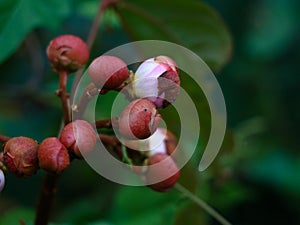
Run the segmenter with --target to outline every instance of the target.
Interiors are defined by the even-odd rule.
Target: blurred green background
[[[226,102],[228,117],[228,128],[222,149],[214,163],[205,171],[200,173],[196,170],[198,161],[209,134],[210,115],[203,94],[188,77],[182,77],[183,86],[194,99],[204,128],[201,132],[199,147],[194,158],[182,171],[180,182],[215,208],[233,224],[245,225],[276,224],[300,224],[300,164],[299,145],[300,105],[299,98],[300,82],[299,69],[300,57],[299,0],[262,0],[258,1],[218,0],[197,1],[187,0],[183,1],[127,0],[106,11],[91,54],[91,59],[114,47],[132,40],[155,39],[172,41],[188,47],[202,57],[214,71],[223,91]],[[40,141],[49,136],[57,136],[61,122],[60,100],[53,94],[57,88],[57,75],[51,71],[45,53],[49,41],[58,35],[67,33],[74,34],[86,39],[93,19],[97,12],[99,1],[93,0],[45,0],[0,0],[0,133],[9,136],[29,136]],[[219,224],[213,218],[174,189],[165,194],[156,193],[145,187],[126,187],[111,182],[101,177],[82,161],[74,161],[70,167],[62,174],[51,218],[54,224],[133,225],[137,224],[150,225],[170,224],[183,225],[196,225]],[[44,172],[40,170],[36,175],[28,179],[19,179],[7,173],[5,190],[0,194],[0,225],[16,225],[20,217],[31,224]],[[171,120],[174,113],[171,109],[166,112]],[[171,126],[173,133],[178,134],[175,126]],[[109,115],[107,109],[100,115]]]

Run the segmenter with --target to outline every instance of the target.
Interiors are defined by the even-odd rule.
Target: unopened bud
[[[40,144],[38,152],[39,166],[43,169],[49,172],[59,173],[61,172],[69,166],[70,162],[68,151],[64,145],[55,137],[49,137],[51,138],[47,138]]]
[[[62,131],[59,138],[62,144],[66,146],[71,153],[72,153],[79,158],[80,158],[84,157],[81,155],[90,153],[94,148],[96,144],[96,134],[93,128],[87,121],[81,120],[77,120],[75,121],[70,123],[65,126]]]
[[[88,73],[91,79],[96,86],[106,90],[109,90],[114,89],[120,86],[129,76],[129,72],[127,66],[124,61],[117,57],[113,56],[110,56],[104,55],[102,56],[97,57],[99,58],[94,59],[88,69]]]
[[[38,164],[37,149],[38,151],[38,143],[34,140],[30,138],[20,136],[22,137],[16,137],[9,139],[6,143],[4,147],[4,151],[3,160],[5,164],[9,171],[20,177],[26,178],[36,173],[39,167]]]
[[[52,40],[49,44],[46,51],[49,60],[54,71],[61,71],[74,72],[80,68],[88,61],[89,55],[89,51],[88,47],[84,41],[78,37],[73,35],[61,35]]]
[[[119,119],[119,130],[122,136],[131,139],[143,139],[147,138],[153,134],[157,128],[158,125],[161,120],[161,116],[159,115],[155,105],[150,101],[146,99],[139,99],[130,103],[123,111]]]
[[[180,175],[180,173],[179,169],[174,161],[171,157],[166,154],[159,153],[152,156],[148,159],[148,167],[149,165],[146,175],[145,173],[145,178],[146,184],[150,184],[148,186],[152,189],[159,192],[165,192],[175,185]],[[162,180],[157,182],[154,182],[158,180]]]

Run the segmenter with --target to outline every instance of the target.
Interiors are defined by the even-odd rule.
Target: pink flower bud
[[[4,147],[4,152],[3,159],[5,164],[9,170],[9,171],[13,173],[17,176],[26,178],[36,173],[39,167],[38,164],[37,149],[38,151],[38,143],[34,140],[30,138],[20,136],[22,137],[16,137],[9,139],[6,143]]]
[[[163,108],[174,102],[179,94],[180,88],[180,80],[176,63],[170,58],[166,56],[159,56],[157,57],[148,59],[141,64],[136,71],[130,92],[131,98],[146,98],[153,102],[158,108]]]
[[[73,35],[61,35],[52,40],[49,44],[46,51],[48,57],[52,67],[54,71],[66,71],[70,73],[74,72],[84,65],[88,61],[89,57],[89,51],[88,47],[84,41],[78,37]]]
[[[145,179],[146,183],[150,183],[149,187],[154,190],[160,192],[165,192],[175,185],[180,175],[180,173],[179,169],[174,161],[171,157],[166,154],[159,153],[152,156],[148,159],[148,164],[150,167],[149,166],[147,172],[145,175]],[[162,164],[160,165],[154,166],[150,166],[158,163]],[[162,181],[155,183],[156,180],[162,180]]]
[[[64,145],[55,137],[49,137],[51,138],[47,138],[40,144],[38,152],[39,166],[43,169],[49,172],[59,173],[61,172],[69,166],[70,162],[68,151]]]
[[[0,168],[0,193],[1,193],[5,185],[5,177],[3,172]]]
[[[82,154],[87,154],[93,150],[95,146],[96,142],[96,134],[93,128],[87,121],[81,120],[77,120],[75,121],[70,123],[65,126],[62,131],[59,138],[62,144],[66,146],[69,150],[72,153],[76,156],[80,158],[83,158]]]
[[[93,60],[91,64],[88,69],[88,73],[90,77],[93,82],[97,87],[101,87],[104,89],[109,90],[117,88],[129,77],[129,72],[127,66],[124,61],[117,57],[113,56],[111,56],[103,55]]]
[[[155,105],[150,101],[146,99],[139,99],[130,103],[123,111],[119,119],[119,130],[122,136],[131,139],[144,139],[149,137],[156,130],[158,125],[161,120],[161,116],[158,113]]]

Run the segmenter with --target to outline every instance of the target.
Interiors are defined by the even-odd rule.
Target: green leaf
[[[35,0],[4,0],[0,2],[1,17],[0,28],[0,62],[4,61],[8,57],[19,47],[21,43],[29,32],[35,28],[43,26],[46,27],[54,28],[58,26],[64,17],[65,18],[70,12],[70,0],[60,1],[62,0],[49,0],[45,1]]]
[[[181,224],[188,225],[195,225],[199,224],[204,225],[208,224],[207,214],[204,214],[206,213],[202,210],[198,208],[200,207],[194,203],[189,203],[185,206],[178,210],[175,220],[174,225],[183,225]]]
[[[232,45],[231,41],[231,37],[222,20],[215,11],[206,5],[200,2],[192,0],[168,0],[164,1],[158,0],[123,0],[116,4],[116,9],[119,14],[125,28],[132,37],[137,40],[147,40],[151,39],[167,41],[183,45],[196,53],[211,67],[216,70],[221,68],[226,62],[231,54]]]
[[[161,193],[157,193],[152,190],[148,188],[142,187],[123,187],[119,192],[116,197],[116,201],[113,208],[112,213],[112,219],[116,225],[158,225],[162,224],[167,225],[171,225],[173,221],[176,211],[176,203],[178,203],[178,192],[172,191],[163,194]]]
[[[0,220],[0,224],[19,225],[20,225],[20,221],[23,221],[27,223],[33,221],[34,219],[34,211],[29,209],[23,208],[16,208],[7,212],[3,215],[1,215]]]

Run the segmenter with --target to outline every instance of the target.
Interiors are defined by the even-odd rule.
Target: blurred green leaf
[[[266,0],[255,3],[257,4],[250,13],[250,15],[253,15],[251,19],[250,24],[248,31],[245,36],[245,41],[244,46],[247,52],[252,56],[256,58],[259,57],[263,59],[273,59],[282,53],[290,43],[290,42],[298,32],[298,21],[297,23],[298,8],[294,2],[289,2],[289,4],[285,4],[286,0]]]
[[[95,222],[89,223],[86,225],[112,225],[114,224],[104,221],[97,221]]]
[[[116,222],[113,224],[120,225],[160,225],[162,224],[167,225],[171,225],[173,221],[176,210],[176,201],[178,200],[178,196],[174,190],[164,194],[155,192],[148,188],[142,187],[123,187],[119,192],[116,197],[115,208],[114,206],[113,211],[112,219]]]
[[[282,192],[286,191],[293,194],[299,196],[300,179],[299,175],[300,167],[299,159],[295,158],[287,153],[288,152],[277,149],[266,153],[262,155],[258,159],[248,162],[243,165],[243,169],[247,175],[257,182],[270,186],[281,191]]]
[[[186,206],[179,210],[176,216],[175,222],[174,225],[183,225],[181,224],[188,225],[204,225],[208,224],[207,217],[206,213],[201,209],[200,210],[199,206],[194,203],[187,203]]]
[[[49,27],[54,28],[60,25],[61,21],[70,13],[70,0],[61,1],[59,0],[49,0],[45,1],[35,0],[8,0],[0,2],[1,17],[0,28],[0,62],[4,61],[8,57],[19,47],[21,43],[29,32],[35,28],[41,26]]]
[[[20,223],[19,221],[29,222],[34,220],[34,211],[27,208],[16,208],[7,212],[3,215],[1,215],[0,220],[0,224],[6,225],[20,225]]]
[[[214,69],[220,69],[228,59],[231,54],[231,38],[229,33],[222,20],[215,11],[206,5],[198,1],[188,0],[183,1],[179,0],[169,0],[165,1],[153,0],[146,0],[142,1],[134,0],[117,2],[117,10],[123,22],[125,28],[134,39],[141,40],[147,40],[151,39],[168,41],[183,45],[196,53],[210,66]]]

